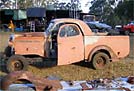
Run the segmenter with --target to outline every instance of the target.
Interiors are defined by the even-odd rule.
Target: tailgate
[[[114,52],[117,56],[119,58],[123,58],[129,55],[130,49],[130,43],[129,36],[108,36],[110,37],[108,40],[110,41],[109,39],[111,38],[111,42],[110,44],[109,44]]]

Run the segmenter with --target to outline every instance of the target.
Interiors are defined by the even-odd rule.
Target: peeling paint
[[[85,42],[85,46],[90,45],[91,45],[98,42],[99,38],[101,38],[101,36],[85,36],[84,38]]]

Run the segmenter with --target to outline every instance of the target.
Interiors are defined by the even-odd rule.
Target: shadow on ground
[[[0,52],[0,71],[3,72],[7,73],[6,66],[6,58],[4,57],[4,53]]]

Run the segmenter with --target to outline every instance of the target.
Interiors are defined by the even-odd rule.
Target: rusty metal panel
[[[76,81],[66,81],[52,80],[47,78],[43,78],[36,76],[32,75],[32,73],[23,71],[18,71],[20,72],[15,72],[11,73],[4,77],[1,81],[1,87],[0,89],[4,90],[8,90],[9,86],[12,85],[12,88],[14,84],[14,88],[16,86],[20,87],[18,85],[14,83],[15,81],[22,80],[22,79],[31,82],[31,84],[27,84],[27,86],[32,87],[34,86],[36,88],[33,90],[40,91],[71,91],[69,90],[74,91],[74,90],[77,91],[85,90],[92,91],[134,91],[134,76],[126,77],[121,77],[112,79],[106,78],[101,79],[101,78],[96,79],[92,80]],[[25,84],[26,85],[26,83],[22,85],[22,88]]]

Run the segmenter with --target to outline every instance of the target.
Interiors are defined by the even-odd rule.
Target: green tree
[[[49,4],[55,4],[53,3],[58,2],[58,0],[18,0],[18,8],[21,9],[25,9],[31,7],[45,7]]]
[[[118,24],[123,24],[121,25],[128,23],[130,21],[134,20],[134,0],[95,0],[91,2],[92,6],[90,8],[90,12],[88,13],[96,15],[98,18],[98,20],[109,24],[113,26],[117,25]]]
[[[31,4],[32,0],[18,0],[17,5],[18,3],[18,8],[21,9],[25,9],[29,7],[32,7],[32,2]]]
[[[119,16],[118,17],[122,20],[122,24],[125,24],[133,20],[134,20],[134,0],[123,0],[125,1],[120,1],[118,5],[115,9],[115,14]]]
[[[99,21],[104,22],[110,23],[107,21],[111,21],[108,19],[110,18],[108,17],[114,13],[114,10],[112,6],[115,4],[115,1],[111,0],[113,1],[109,0],[95,0],[91,2],[92,6],[90,8],[90,12],[88,13],[93,14],[97,16]]]

